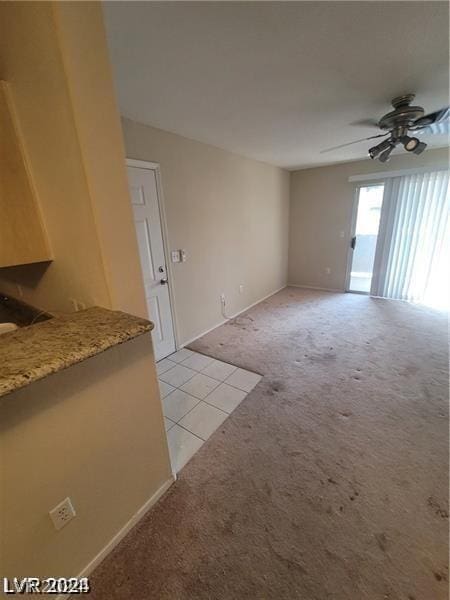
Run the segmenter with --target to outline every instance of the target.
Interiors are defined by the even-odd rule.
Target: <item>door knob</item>
[[[164,278],[160,280],[161,285],[164,285],[168,283],[168,279],[164,279]]]

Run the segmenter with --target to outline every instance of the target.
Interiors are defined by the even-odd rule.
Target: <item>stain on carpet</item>
[[[419,306],[349,294],[338,294],[287,288],[233,321],[221,326],[191,345],[193,349],[264,375],[262,380],[181,472],[177,482],[91,576],[92,600],[177,600],[443,600],[448,598],[448,363],[446,316]]]

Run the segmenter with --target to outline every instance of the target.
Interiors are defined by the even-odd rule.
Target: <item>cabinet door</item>
[[[47,261],[51,259],[50,251],[33,187],[27,163],[9,88],[7,82],[0,82],[0,267]]]

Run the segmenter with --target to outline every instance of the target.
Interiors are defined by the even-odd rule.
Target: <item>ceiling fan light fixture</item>
[[[427,144],[416,137],[410,137],[409,133],[417,132],[428,134],[448,134],[450,126],[450,105],[427,115],[421,106],[410,106],[415,97],[415,94],[405,94],[392,100],[392,105],[394,109],[385,115],[377,122],[365,120],[351,123],[355,125],[373,125],[377,123],[378,128],[386,132],[349,142],[320,151],[322,153],[340,149],[364,141],[384,137],[384,141],[370,148],[367,153],[372,160],[378,159],[383,163],[388,161],[393,150],[397,145],[401,144],[407,152],[419,155],[425,151]]]
[[[390,158],[391,153],[394,148],[394,146],[392,145],[387,149],[385,150],[379,155],[378,160],[383,163],[387,162]]]
[[[404,136],[401,141],[402,141],[404,148],[409,152],[414,152],[419,145],[421,143],[419,139],[415,137]]]
[[[380,153],[378,146],[374,146],[368,150],[369,157],[372,159],[376,159],[377,157]]]
[[[391,139],[387,139],[382,141],[381,143],[369,149],[368,153],[371,159],[379,158],[381,161],[381,156],[388,151],[387,158],[381,162],[384,162],[388,158],[390,153],[395,146]]]
[[[413,151],[414,154],[419,155],[424,152],[427,147],[427,144],[424,142],[419,142]]]

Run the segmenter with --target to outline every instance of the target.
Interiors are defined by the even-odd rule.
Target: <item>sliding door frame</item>
[[[345,292],[363,295],[370,295],[371,292],[356,291],[350,290],[351,273],[352,267],[354,249],[351,246],[351,241],[356,234],[357,217],[358,213],[360,192],[361,188],[378,186],[383,185],[383,197],[381,209],[381,215],[383,212],[383,208],[385,199],[384,195],[386,187],[386,179],[373,179],[371,180],[364,180],[358,181],[354,189],[352,207],[350,233],[350,241],[348,245],[347,256],[346,278],[345,283]],[[379,266],[379,262],[376,261],[377,251],[376,249],[372,275],[372,281],[379,276],[378,272],[376,270]],[[380,219],[379,229],[377,235],[377,250],[381,231],[382,219]]]
[[[353,196],[351,217],[350,232],[350,240],[348,244],[347,253],[346,279],[345,282],[345,293],[359,293],[361,292],[350,292],[350,283],[354,249],[351,246],[351,241],[355,235],[356,229],[356,225],[359,202],[359,193],[360,187],[364,187],[365,183],[366,182],[356,185],[353,191]]]

